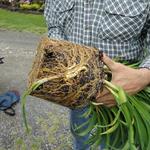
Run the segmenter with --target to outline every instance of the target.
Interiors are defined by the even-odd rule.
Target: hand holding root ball
[[[115,85],[122,87],[129,95],[135,94],[145,88],[150,82],[150,70],[144,68],[138,69],[134,69],[124,65],[120,63],[118,63],[114,61],[104,54],[103,56],[103,60],[104,62],[111,71],[112,73],[112,78],[111,82]],[[103,91],[100,91],[97,96],[97,100],[96,101],[102,105],[104,105],[108,107],[111,107],[116,105],[116,102],[112,94],[105,88],[104,87]]]

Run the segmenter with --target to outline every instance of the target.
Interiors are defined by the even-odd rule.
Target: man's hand
[[[144,68],[140,69],[133,69],[126,66],[120,63],[118,63],[114,61],[108,57],[104,54],[103,60],[104,62],[108,67],[111,70],[112,74],[112,80],[111,82],[115,85],[117,85],[121,87],[129,94],[134,94],[140,91],[145,88],[149,83],[150,85],[150,70]],[[98,94],[97,98],[97,102],[102,104],[108,107],[111,107],[115,105],[116,103],[113,96],[112,95],[107,89],[104,89],[103,91]]]

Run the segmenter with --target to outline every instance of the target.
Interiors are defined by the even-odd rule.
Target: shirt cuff
[[[146,68],[150,70],[150,56],[147,57],[147,58],[143,60],[143,61],[140,65],[139,67],[142,68]]]

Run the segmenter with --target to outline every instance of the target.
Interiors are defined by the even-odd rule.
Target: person
[[[130,94],[134,94],[141,90],[146,86],[150,84],[150,2],[147,0],[138,0],[134,1],[130,0],[46,0],[45,4],[45,8],[44,15],[45,16],[48,28],[48,37],[66,40],[76,43],[98,48],[104,52],[103,62],[109,67],[112,72],[112,80],[111,82],[122,87],[126,92]],[[106,106],[111,107],[115,105],[115,101],[112,95],[105,89],[104,91],[97,96],[97,102],[101,103]],[[71,123],[79,125],[83,123],[83,122],[87,120],[77,117],[80,115],[88,108],[79,109],[71,110]],[[74,136],[74,149],[79,150],[85,150],[90,149],[89,144],[85,147],[84,143],[88,137],[79,137],[73,134]],[[122,61],[126,61],[130,63],[141,61],[141,63],[138,69],[132,69],[118,62],[116,62],[112,59],[116,59]]]

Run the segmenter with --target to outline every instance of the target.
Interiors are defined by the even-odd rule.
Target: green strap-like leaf
[[[101,135],[105,134],[109,134],[115,131],[119,125],[119,122],[115,122],[117,123],[115,124],[110,128],[104,132],[101,133]]]

